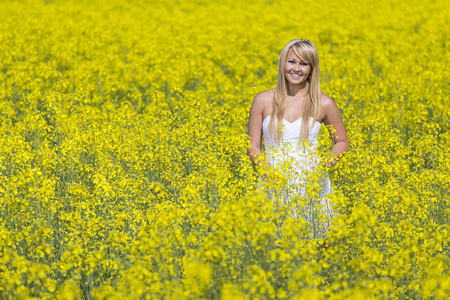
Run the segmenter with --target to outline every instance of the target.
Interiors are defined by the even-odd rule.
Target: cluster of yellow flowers
[[[450,14],[445,0],[316,1],[298,3],[284,0],[224,1],[69,0],[11,1],[0,2],[0,175],[0,298],[117,299],[165,298],[170,299],[323,299],[362,298],[442,299],[450,295],[450,98],[450,54],[449,50]],[[247,156],[247,118],[253,96],[275,86],[279,51],[292,38],[308,38],[316,44],[320,55],[322,91],[332,96],[340,107],[352,149],[330,170],[318,170],[306,195],[284,205],[280,200],[286,184],[283,176],[254,169]],[[329,172],[335,192],[329,197],[335,213],[326,235],[316,234],[315,227],[293,212],[303,210],[317,193],[317,181],[324,172]],[[319,153],[326,156],[331,146],[326,128],[321,128]],[[317,213],[315,223],[320,227],[326,219]]]

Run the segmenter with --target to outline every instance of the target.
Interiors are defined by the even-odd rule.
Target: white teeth
[[[290,74],[294,77],[300,77],[300,75],[298,74]]]

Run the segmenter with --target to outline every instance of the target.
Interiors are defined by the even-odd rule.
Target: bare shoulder
[[[270,110],[273,97],[274,93],[274,90],[269,90],[258,93],[255,97],[252,104],[252,111],[256,111],[260,113],[261,113],[261,115],[267,114],[267,111]]]
[[[267,104],[267,102],[269,102],[271,103],[274,93],[274,89],[270,89],[272,90],[267,90],[259,93],[255,96],[254,101],[254,102]]]
[[[321,106],[322,122],[326,125],[330,125],[330,124],[334,126],[334,128],[339,127],[341,124],[343,128],[343,126],[340,111],[334,99],[323,93],[322,92],[321,99]]]
[[[321,105],[324,112],[325,110],[325,112],[331,109],[333,109],[337,106],[334,100],[326,94],[322,92],[321,95]]]

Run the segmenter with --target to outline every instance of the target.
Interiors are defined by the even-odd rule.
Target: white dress
[[[304,218],[308,223],[314,236],[322,236],[328,229],[333,213],[328,201],[327,196],[332,193],[332,189],[330,180],[326,174],[319,175],[313,172],[320,161],[317,155],[318,140],[317,140],[322,124],[316,121],[313,125],[313,119],[311,116],[309,124],[310,126],[308,142],[300,142],[299,140],[302,123],[302,117],[291,123],[283,119],[283,129],[280,143],[273,139],[268,129],[270,119],[270,115],[263,120],[262,125],[265,147],[265,154],[269,164],[280,170],[285,179],[283,183],[282,192],[277,194],[282,205],[286,205],[290,206],[290,216]],[[315,185],[316,197],[311,197],[311,188],[307,185]]]

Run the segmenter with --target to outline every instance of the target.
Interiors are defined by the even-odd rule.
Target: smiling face
[[[305,58],[300,55],[299,51],[294,51],[292,47],[288,52],[287,57],[285,64],[284,71],[286,80],[288,84],[295,85],[299,85],[306,84],[307,81],[312,69],[309,62],[306,61]]]

